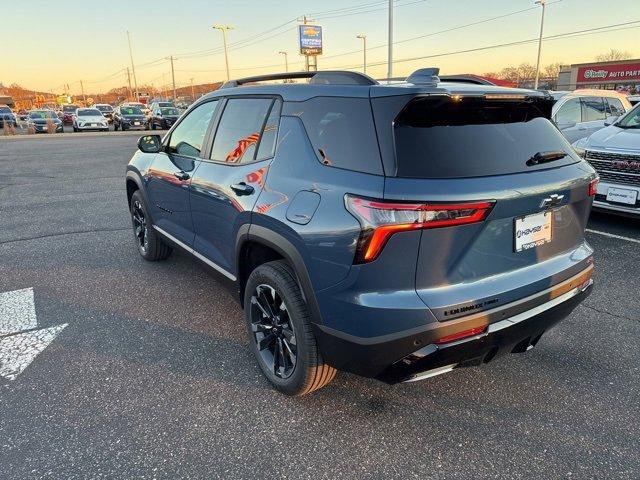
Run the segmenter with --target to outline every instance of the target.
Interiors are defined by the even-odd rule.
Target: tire
[[[153,228],[146,204],[141,193],[138,190],[133,193],[131,200],[130,213],[131,214],[134,237],[138,251],[143,258],[148,261],[157,261],[166,259],[172,253],[172,248],[163,242],[158,233]]]
[[[156,126],[155,123],[152,122],[151,125],[151,130],[156,130]]]
[[[114,121],[114,131],[118,131],[118,126]]]
[[[311,314],[299,288],[295,275],[289,265],[283,261],[274,261],[260,265],[250,275],[245,289],[244,306],[246,325],[249,337],[250,347],[263,373],[274,387],[283,394],[294,396],[304,395],[326,386],[336,375],[336,369],[324,363],[311,328]],[[261,306],[268,302],[272,298],[271,311],[277,310],[275,323],[272,316],[265,315],[270,310]],[[258,342],[262,343],[263,349],[258,348]]]
[[[76,132],[76,134],[79,130],[78,129],[74,124],[73,128],[73,132]]]

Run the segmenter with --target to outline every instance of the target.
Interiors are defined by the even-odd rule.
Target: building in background
[[[636,93],[640,91],[640,59],[628,60],[586,63],[580,64],[576,64],[562,67],[558,79],[558,83],[557,90],[571,90],[587,88],[597,88],[624,91],[632,93]]]

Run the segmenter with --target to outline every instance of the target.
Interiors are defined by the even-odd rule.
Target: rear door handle
[[[245,195],[251,195],[254,191],[254,190],[253,186],[249,185],[248,185],[244,182],[239,182],[241,183],[231,185],[230,187],[238,196]]]
[[[179,172],[174,172],[174,176],[180,180],[185,181],[190,179],[190,175],[187,173],[183,171],[177,171]]]

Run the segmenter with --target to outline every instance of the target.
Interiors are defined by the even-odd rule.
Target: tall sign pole
[[[129,49],[131,65],[133,75],[136,101],[140,102],[139,101],[139,95],[136,76],[135,67],[133,59],[131,42],[130,37],[130,33],[131,32],[127,31],[127,36]]]
[[[388,26],[388,63],[387,78],[393,78],[393,8],[394,10],[393,0],[389,0]]]

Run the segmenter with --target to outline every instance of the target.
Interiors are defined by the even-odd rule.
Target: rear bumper
[[[448,321],[432,323],[409,331],[367,339],[350,336],[321,326],[316,326],[316,336],[325,361],[337,368],[390,383],[418,380],[457,368],[485,363],[502,354],[523,352],[535,345],[544,333],[571,313],[575,307],[591,293],[593,282],[590,278],[594,267],[590,266],[578,274],[542,292],[501,307]],[[438,339],[463,331],[486,325],[486,331],[477,335],[443,344],[437,344]]]

